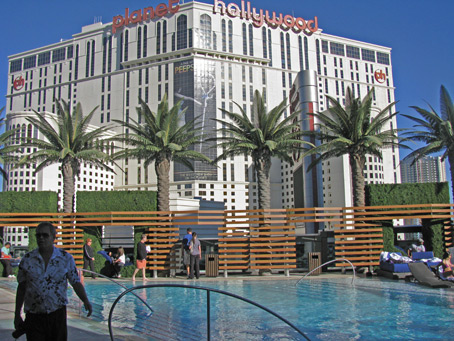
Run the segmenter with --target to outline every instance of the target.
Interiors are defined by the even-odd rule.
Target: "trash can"
[[[321,265],[321,253],[319,252],[310,252],[312,253],[308,253],[308,257],[309,271],[310,272],[315,269]],[[320,268],[314,271],[311,275],[317,275],[321,274],[322,270],[321,266]]]
[[[219,261],[218,254],[206,254],[205,257],[205,273],[206,277],[217,277],[219,274]]]

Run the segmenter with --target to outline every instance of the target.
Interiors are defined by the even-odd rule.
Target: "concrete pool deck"
[[[103,324],[85,317],[80,317],[74,313],[68,312],[68,340],[73,341],[97,341],[110,340],[107,324]],[[0,340],[14,340],[12,333],[14,329],[15,291],[0,287]],[[302,278],[303,274],[293,275],[287,277],[283,275],[262,276],[240,276],[234,275],[227,278],[221,277],[201,277],[201,280],[206,281],[253,280],[293,280]],[[179,276],[168,278],[156,278],[158,279],[149,278],[147,282],[140,280],[135,281],[137,285],[167,282],[181,280],[182,283],[192,284],[199,282],[196,280],[187,280],[185,276]],[[129,340],[133,341],[137,340],[147,340],[143,338],[120,330],[116,330],[115,336],[115,340]],[[352,277],[351,273],[344,274],[336,273],[326,273],[316,276],[311,276],[311,279],[341,278]],[[14,281],[17,279],[0,278],[0,282],[7,281]],[[131,282],[131,279],[120,279],[119,282]],[[107,279],[98,278],[95,282],[108,281]],[[26,340],[25,334],[16,340]],[[92,279],[86,279],[87,283],[93,281]]]

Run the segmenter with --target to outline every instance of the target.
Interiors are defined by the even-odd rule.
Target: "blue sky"
[[[454,1],[450,0],[425,1],[421,0],[382,0],[378,1],[360,0],[324,0],[308,1],[298,0],[290,1],[250,0],[252,6],[263,9],[310,19],[317,15],[320,28],[326,33],[386,46],[392,48],[392,60],[398,112],[410,114],[414,113],[410,105],[426,107],[428,102],[438,110],[440,85],[444,84],[454,98],[454,68],[453,57],[454,47],[450,36],[454,31],[454,22],[452,16],[454,12]],[[69,39],[74,34],[80,32],[82,26],[93,23],[95,18],[100,18],[103,23],[111,22],[114,15],[123,14],[126,7],[134,10],[150,6],[154,7],[164,1],[148,0],[80,0],[76,1],[58,0],[21,0],[17,1],[2,1],[2,10],[0,15],[3,31],[0,37],[0,108],[6,104],[5,100],[9,55],[57,42],[61,39]],[[398,118],[398,127],[407,127],[411,124],[407,119]],[[239,4],[240,0],[225,1]],[[212,4],[213,0],[202,1]]]

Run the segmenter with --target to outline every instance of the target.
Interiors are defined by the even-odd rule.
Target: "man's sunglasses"
[[[49,238],[50,234],[46,233],[36,233],[36,238]]]

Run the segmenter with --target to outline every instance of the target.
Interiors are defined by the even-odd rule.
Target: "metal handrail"
[[[112,325],[112,317],[114,309],[117,304],[121,298],[130,292],[140,289],[154,288],[161,287],[169,287],[186,288],[193,289],[202,290],[206,291],[207,295],[207,340],[210,340],[211,325],[210,320],[210,293],[213,292],[229,296],[243,301],[253,305],[271,314],[279,319],[291,327],[304,337],[306,340],[310,340],[307,335],[303,332],[297,327],[289,321],[283,317],[269,309],[253,301],[235,294],[221,290],[217,289],[181,284],[151,284],[147,285],[137,286],[128,289],[119,295],[112,305],[109,314],[108,324],[110,337],[112,341],[114,340],[113,330]]]
[[[298,285],[299,282],[308,276],[315,271],[322,267],[331,263],[339,261],[343,261],[348,262],[351,266],[353,270],[353,276],[351,285],[352,284],[353,286],[356,275],[356,273],[354,265],[348,259],[342,258],[337,258],[339,259],[332,260],[325,263],[319,266],[312,270],[296,282],[295,286]]]
[[[90,270],[78,268],[79,271],[94,274],[99,277],[105,278],[127,290],[129,288],[119,282],[111,278],[96,272]],[[141,297],[136,294],[132,292],[132,294],[138,298],[151,312],[152,314],[153,312],[153,310],[146,301],[144,301]]]

